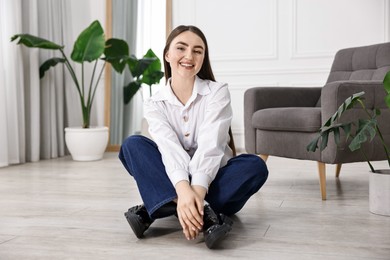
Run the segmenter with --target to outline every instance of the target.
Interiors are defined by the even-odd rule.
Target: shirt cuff
[[[209,185],[211,182],[211,178],[207,175],[203,173],[197,172],[199,173],[193,173],[192,175],[191,184],[192,186],[196,185],[204,187],[206,190],[207,191],[208,191]]]
[[[176,184],[181,181],[185,180],[189,182],[189,176],[188,172],[182,169],[178,169],[176,170],[175,170],[169,174],[169,178],[175,188],[175,186]]]

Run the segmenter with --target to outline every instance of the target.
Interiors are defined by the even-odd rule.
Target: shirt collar
[[[170,82],[171,82],[171,78],[166,82],[168,83],[164,86],[153,96],[150,98],[154,101],[167,101],[172,104],[175,105],[183,106],[183,105],[176,97],[172,90]],[[193,102],[197,96],[198,95],[206,95],[210,93],[211,91],[207,80],[200,79],[197,75],[195,79],[193,91],[192,95],[187,103],[187,105]]]

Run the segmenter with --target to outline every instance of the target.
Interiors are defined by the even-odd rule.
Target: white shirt
[[[209,185],[214,179],[220,167],[225,166],[230,158],[232,158],[232,151],[228,145],[229,139],[228,130],[231,124],[232,116],[232,112],[228,85],[208,80],[203,80],[196,77],[193,89],[192,95],[185,105],[180,102],[174,94],[171,88],[170,81],[154,95],[145,102],[145,116],[149,125],[149,132],[151,136],[156,143],[161,154],[163,163],[168,176],[174,186],[180,181],[184,180],[188,181],[191,174],[191,185],[198,185],[202,186],[208,190]]]

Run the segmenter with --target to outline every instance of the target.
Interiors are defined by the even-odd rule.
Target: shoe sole
[[[219,245],[220,243],[226,236],[230,231],[231,230],[231,226],[228,225],[224,223],[224,224],[219,227],[215,230],[214,230],[212,234],[210,234],[205,238],[205,242],[206,246],[210,249],[212,249]]]
[[[126,217],[127,221],[132,229],[137,238],[142,238],[143,234],[145,230],[143,225],[139,222],[138,217],[138,215],[134,214],[130,214],[127,212],[125,212],[124,215]]]

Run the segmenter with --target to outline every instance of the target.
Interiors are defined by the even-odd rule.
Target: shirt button
[[[186,116],[183,117],[184,122],[188,122],[188,117]]]
[[[187,137],[191,134],[189,133],[185,133],[185,135],[183,136]]]

